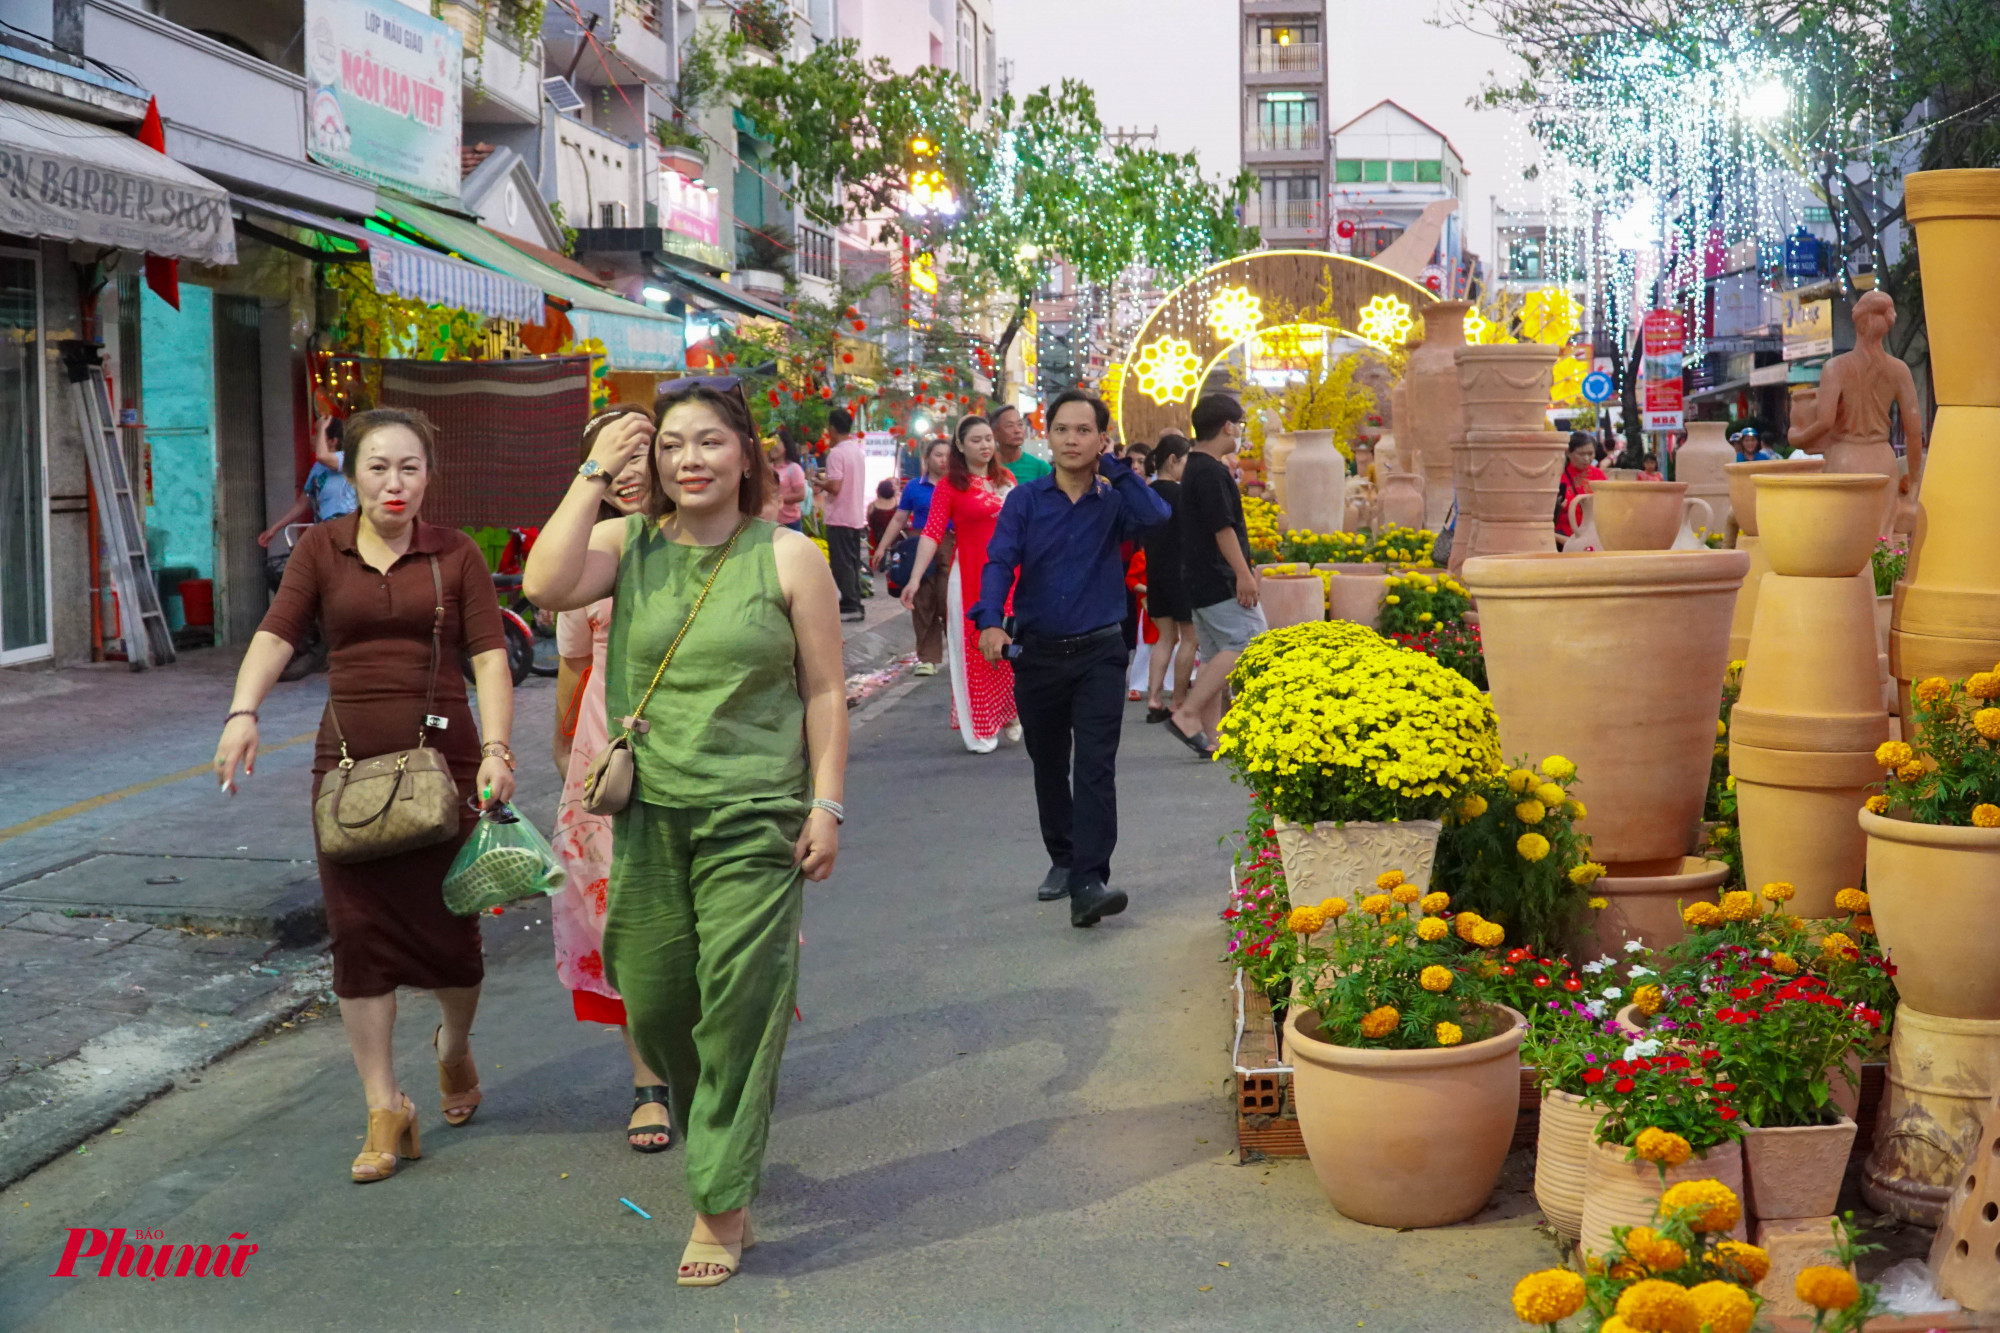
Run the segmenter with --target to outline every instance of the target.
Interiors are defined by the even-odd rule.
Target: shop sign
[[[1773,365],[1753,368],[1748,376],[1749,384],[1753,387],[1762,387],[1783,385],[1789,382],[1790,366],[1781,362]]]
[[[663,164],[660,174],[660,203],[663,225],[667,230],[712,245],[719,245],[719,197]]]
[[[1784,327],[1783,360],[1790,361],[1831,355],[1833,351],[1833,323],[1831,298],[1803,302],[1791,293],[1783,293]]]
[[[308,82],[308,152],[317,161],[365,180],[394,186],[422,199],[456,205],[460,181],[462,36],[453,28],[392,0],[306,0],[306,70]]]
[[[686,364],[686,341],[683,321],[583,309],[579,307],[570,309],[568,316],[579,342],[595,338],[604,344],[607,367],[619,371],[654,371],[678,369]]]
[[[1684,389],[1682,377],[1685,348],[1685,336],[1681,314],[1671,310],[1655,310],[1646,315],[1642,326],[1645,390],[1643,409],[1643,429],[1647,431],[1676,431],[1682,428],[1684,416]]]

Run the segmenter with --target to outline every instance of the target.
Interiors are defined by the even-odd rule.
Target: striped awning
[[[240,195],[232,196],[235,207],[354,242],[368,253],[375,289],[431,304],[449,305],[485,315],[526,323],[540,321],[544,305],[543,292],[533,285],[494,270],[392,238],[355,223],[331,218]]]

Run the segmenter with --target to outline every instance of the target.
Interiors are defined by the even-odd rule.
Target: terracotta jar
[[[2000,336],[1991,316],[2000,286],[1991,257],[2000,238],[2000,170],[1915,172],[1905,178],[1907,215],[1917,237],[1937,410],[1924,464],[1914,539],[1904,585],[1898,588],[1890,664],[1905,697],[1908,683],[1933,675],[1956,678],[1992,668],[2000,658],[2000,523],[2000,476],[1992,465],[2000,444]]]
[[[1993,1096],[2000,1091],[2000,1022],[1940,1017],[1926,1013],[1906,1001],[1899,1005],[1891,1038],[1889,1066],[1870,1153],[1862,1169],[1862,1195],[1870,1205],[1901,1220],[1935,1228],[1941,1225],[1954,1185],[1970,1156],[1982,1146],[1982,1125]]]
[[[1755,478],[1761,549],[1774,567],[1760,590],[1739,699],[1731,714],[1730,763],[1736,786],[1746,883],[1754,888],[1783,879],[1798,891],[1789,910],[1807,918],[1832,916],[1837,891],[1860,884],[1866,848],[1854,816],[1880,772],[1872,752],[1890,736],[1876,654],[1872,584],[1863,584],[1888,478],[1872,474],[1765,475]]]
[[[1428,885],[1443,824],[1437,820],[1323,822],[1307,826],[1279,820],[1273,825],[1286,878],[1294,901],[1315,903],[1336,895],[1354,903],[1373,891],[1376,877],[1388,870],[1401,870],[1410,883]]]
[[[1931,825],[1877,815],[1862,809],[1856,819],[1866,838],[1866,868],[1871,910],[1881,944],[1896,963],[1895,987],[1905,1004],[1942,1018],[2000,1022],[2000,966],[1995,965],[1989,924],[2000,919],[2000,829]]]
[[[1571,527],[1576,528],[1582,503],[1588,500],[1599,536],[1607,551],[1671,550],[1685,525],[1690,507],[1684,483],[1623,481],[1593,481],[1589,493],[1571,499]],[[1706,503],[1695,500],[1692,504],[1706,513]]]
[[[1463,320],[1472,303],[1463,301],[1440,301],[1424,307],[1425,339],[1410,355],[1406,374],[1408,431],[1398,430],[1399,449],[1406,469],[1422,472],[1425,478],[1426,512],[1423,526],[1436,531],[1447,518],[1453,501],[1451,440],[1463,430],[1461,400],[1454,354],[1465,345]]]
[[[1593,857],[1623,875],[1680,875],[1701,814],[1710,772],[1725,669],[1729,615],[1749,557],[1736,551],[1661,551],[1480,557],[1467,563],[1463,581],[1479,602],[1483,643],[1503,754],[1536,759],[1558,753],[1578,765],[1574,794],[1589,811],[1577,827],[1593,839]],[[1615,659],[1621,686],[1615,691],[1577,688],[1580,682],[1596,680]]]
[[[1285,509],[1288,527],[1322,533],[1340,530],[1343,518],[1346,477],[1346,460],[1334,445],[1332,430],[1306,430],[1290,432],[1295,445],[1286,462]]]
[[[1680,911],[1694,901],[1719,902],[1719,894],[1731,871],[1727,863],[1688,855],[1676,871],[1651,875],[1606,875],[1591,884],[1590,894],[1606,899],[1607,906],[1584,920],[1571,955],[1584,960],[1606,957],[1624,960],[1626,943],[1636,941],[1656,950],[1668,947],[1683,938],[1686,929]]]
[[[1647,1161],[1627,1161],[1627,1147],[1592,1143],[1587,1156],[1580,1245],[1586,1255],[1609,1255],[1613,1242],[1611,1227],[1652,1225],[1664,1188],[1687,1181],[1713,1179],[1734,1191],[1740,1200],[1744,1196],[1741,1145],[1732,1141],[1697,1154],[1684,1163],[1666,1169],[1664,1183],[1658,1165]],[[1730,1234],[1739,1239],[1746,1237],[1745,1224],[1741,1220]]]
[[[1469,432],[1464,450],[1472,491],[1471,501],[1477,522],[1464,558],[1555,551],[1553,516],[1564,462],[1566,437],[1556,432]],[[1453,553],[1454,567],[1461,567],[1459,537],[1455,534]]]
[[[1673,454],[1673,480],[1688,485],[1688,495],[1706,500],[1713,514],[1708,530],[1711,534],[1724,534],[1733,511],[1725,467],[1734,460],[1735,454],[1727,439],[1727,424],[1722,422],[1691,422],[1687,424],[1688,439]]]
[[[1392,472],[1382,477],[1378,508],[1382,526],[1393,525],[1413,529],[1424,529],[1426,520],[1425,478],[1414,472]]]
[[[1314,566],[1315,571],[1330,572],[1335,576],[1326,583],[1328,613],[1329,619],[1349,621],[1379,630],[1380,613],[1388,576],[1388,569],[1382,565],[1347,563],[1321,563]]]
[[[1537,1132],[1534,1189],[1536,1201],[1549,1225],[1568,1241],[1575,1242],[1581,1234],[1587,1156],[1604,1112],[1596,1107],[1585,1107],[1580,1096],[1552,1089],[1542,1094]]]
[[[1318,575],[1310,572],[1299,574],[1279,574],[1270,572],[1270,567],[1261,567],[1258,572],[1262,607],[1268,628],[1275,629],[1325,619],[1324,587]]]
[[[1504,1025],[1497,1034],[1446,1049],[1389,1050],[1340,1047],[1320,1040],[1317,1013],[1295,1005],[1286,1019],[1286,1051],[1293,1067],[1293,1094],[1302,1134],[1314,1171],[1336,1210],[1353,1220],[1381,1227],[1437,1227],[1466,1220],[1486,1206],[1506,1161],[1520,1107],[1519,1051],[1527,1021],[1513,1009],[1499,1008]]]
[[[1729,487],[1730,502],[1739,526],[1736,548],[1750,553],[1751,564],[1736,606],[1731,629],[1730,661],[1742,661],[1746,658],[1755,606],[1763,576],[1770,571],[1768,560],[1762,553],[1756,512],[1754,480],[1758,475],[1783,475],[1817,473],[1823,470],[1824,460],[1817,456],[1727,464],[1724,469]]]
[[[1836,1124],[1810,1127],[1745,1128],[1742,1146],[1747,1210],[1761,1221],[1794,1218],[1818,1218],[1833,1215],[1857,1130],[1855,1122],[1843,1115]]]
[[[1288,432],[1267,430],[1263,452],[1265,482],[1270,498],[1284,511],[1288,495],[1288,460],[1297,443],[1296,437]],[[1286,516],[1280,525],[1284,528],[1295,527]]]

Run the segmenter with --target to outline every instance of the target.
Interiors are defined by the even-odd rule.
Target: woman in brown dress
[[[246,652],[214,762],[222,788],[233,793],[236,768],[252,774],[259,742],[257,709],[296,650],[318,632],[330,651],[330,709],[318,732],[313,791],[340,762],[342,731],[349,755],[357,760],[409,748],[423,731],[437,597],[432,565],[443,585],[443,615],[431,708],[445,723],[428,729],[427,742],[446,756],[462,796],[497,805],[513,794],[512,687],[500,614],[487,566],[470,537],[417,519],[433,467],[433,429],[421,413],[377,408],[346,420],[344,469],[360,499],[360,511],[311,528],[296,546],[275,599]],[[456,837],[420,850],[358,864],[318,860],[334,959],[334,990],[369,1107],[367,1138],[350,1171],[357,1183],[386,1179],[402,1158],[420,1156],[415,1109],[396,1081],[391,1048],[399,984],[434,992],[443,1014],[435,1039],[444,1119],[454,1127],[469,1121],[482,1096],[467,1043],[484,975],[478,919],[453,915],[442,903],[442,880],[478,816],[467,804]],[[484,746],[473,722],[458,659],[468,653],[478,689]]]

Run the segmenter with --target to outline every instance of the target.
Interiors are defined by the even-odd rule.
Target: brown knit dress
[[[409,548],[384,574],[369,567],[356,548],[359,514],[348,514],[308,529],[287,564],[282,584],[260,627],[301,649],[316,624],[329,650],[329,690],[352,758],[358,760],[416,745],[424,715],[435,599],[429,559],[437,556],[445,606],[433,709],[450,724],[427,741],[446,756],[463,798],[474,798],[481,743],[468,701],[459,656],[506,648],[503,625],[488,569],[476,545],[462,532],[418,522]],[[441,882],[478,816],[467,806],[456,838],[417,851],[354,865],[318,860],[334,960],[333,991],[344,999],[388,994],[401,984],[424,989],[476,986],[484,978],[478,919],[453,915],[442,904]],[[340,761],[340,742],[331,715],[322,719],[315,756],[313,793]]]

